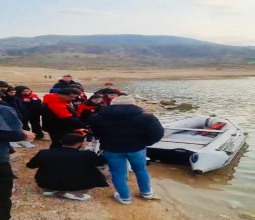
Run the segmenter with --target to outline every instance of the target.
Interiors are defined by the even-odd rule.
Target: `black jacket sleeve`
[[[83,110],[82,114],[81,112],[81,117],[80,118],[84,123],[88,124],[88,121],[91,115],[92,116],[93,115],[90,110],[84,109],[86,110]]]
[[[145,137],[147,144],[147,146],[150,146],[160,141],[161,139],[164,135],[164,129],[159,121],[153,114],[149,115],[149,122],[146,127],[145,133]]]
[[[86,157],[86,159],[85,157],[86,162],[96,166],[102,166],[106,164],[106,160],[103,155],[97,156],[97,154],[95,152],[88,150],[84,152],[86,153]]]
[[[98,120],[99,115],[98,114],[92,115],[89,119],[88,125],[89,124],[94,136],[98,139],[100,139],[99,127],[97,122]]]
[[[25,132],[24,134],[21,130],[21,132],[11,131],[2,131],[1,129],[0,134],[0,139],[8,142],[13,142],[24,141],[26,138]]]
[[[25,165],[29,168],[32,169],[39,168],[41,166],[40,155],[40,151]]]

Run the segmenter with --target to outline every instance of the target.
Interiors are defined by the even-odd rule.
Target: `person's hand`
[[[24,132],[26,136],[26,140],[33,140],[35,138],[35,134],[29,131],[24,131]]]
[[[80,135],[85,136],[88,132],[88,130],[84,129],[78,129],[74,130],[75,133]]]

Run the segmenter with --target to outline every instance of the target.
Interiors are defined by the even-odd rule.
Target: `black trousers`
[[[49,135],[52,142],[50,146],[50,149],[55,148],[61,148],[62,146],[61,139],[64,135],[65,134],[61,134],[53,132],[49,132]]]
[[[36,134],[37,135],[43,134],[42,129],[40,123],[40,115],[33,115],[29,116],[27,120],[23,121],[23,130],[30,130],[28,123],[30,122],[32,130],[32,132]]]
[[[11,170],[11,167],[9,163],[0,163],[0,220],[9,220],[11,217],[10,213],[11,211],[12,204],[11,199],[13,183],[13,178],[14,178],[13,174]]]

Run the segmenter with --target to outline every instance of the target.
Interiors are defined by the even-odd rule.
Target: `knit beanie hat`
[[[136,102],[132,97],[128,96],[120,96],[115,98],[111,101],[111,105],[135,105],[136,103]]]

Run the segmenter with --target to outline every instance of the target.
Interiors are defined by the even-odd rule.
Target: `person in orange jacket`
[[[81,93],[77,89],[71,88],[61,89],[57,94],[53,93],[45,95],[43,100],[42,115],[42,126],[44,131],[48,132],[50,137],[52,141],[50,148],[58,148],[62,147],[61,138],[66,135],[73,132],[78,129],[86,128],[86,125],[78,117],[75,109],[72,103],[77,97]]]

